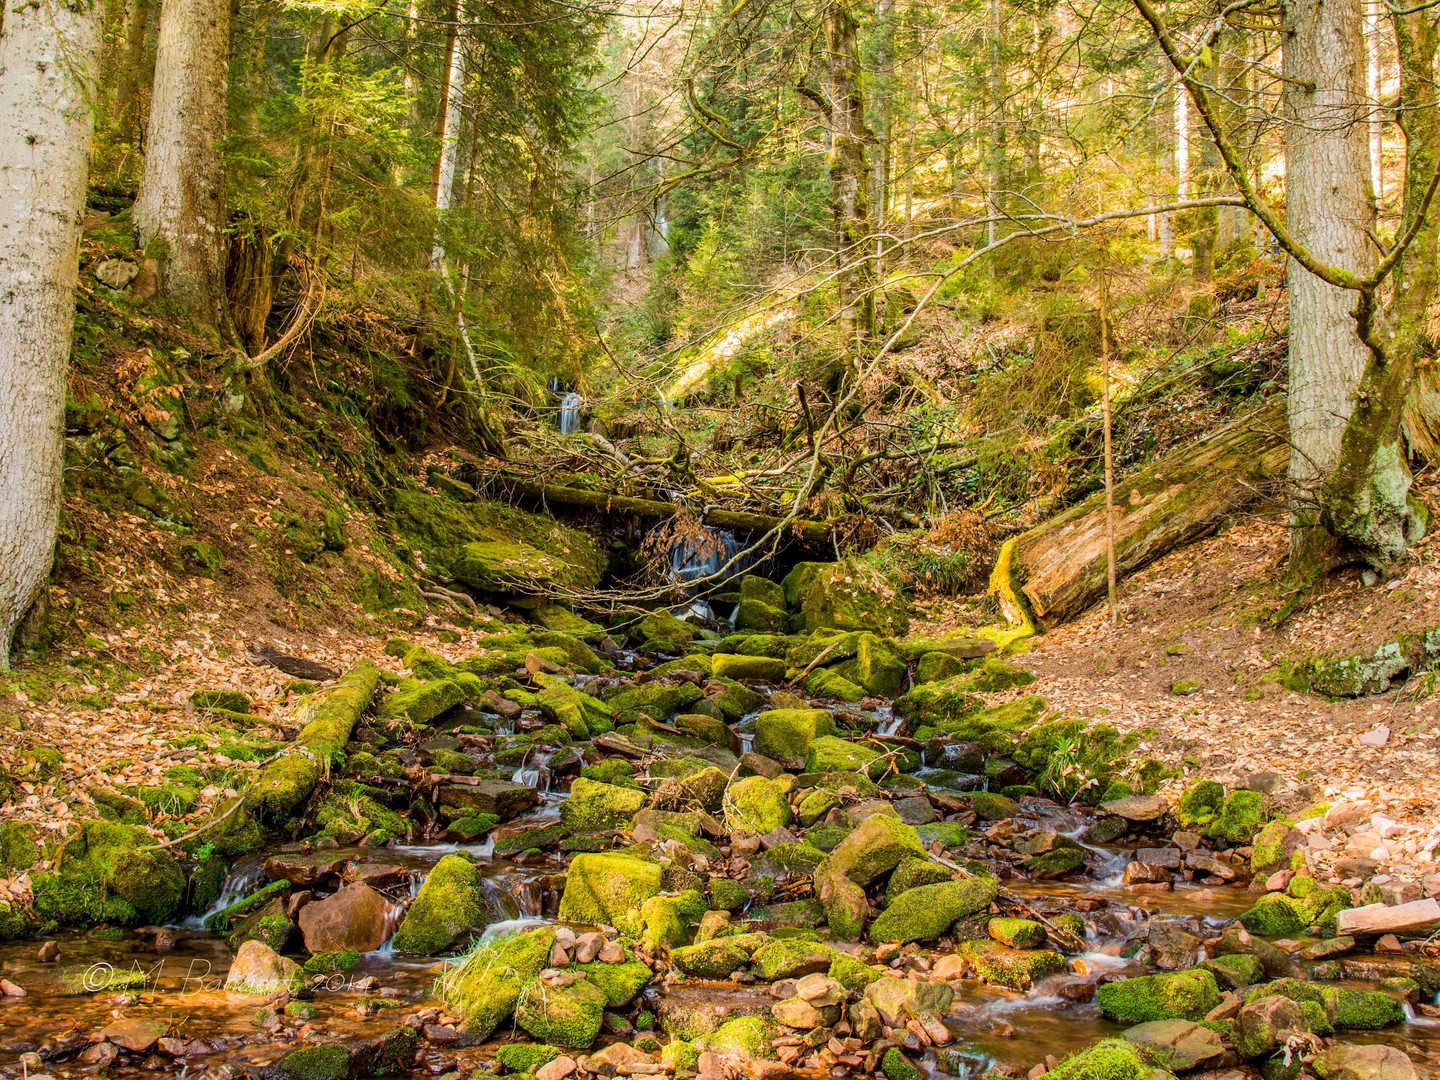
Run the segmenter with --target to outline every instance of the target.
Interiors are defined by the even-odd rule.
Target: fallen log
[[[305,803],[321,777],[339,760],[356,724],[368,709],[380,683],[380,670],[371,661],[362,661],[343,675],[335,688],[314,706],[310,718],[293,742],[270,764],[261,771],[244,796],[246,808],[261,821],[278,822],[290,816]]]
[[[543,502],[592,508],[608,513],[632,514],[647,517],[666,518],[673,517],[683,509],[682,504],[620,495],[570,486],[531,481],[509,474],[502,474],[497,478],[510,492]],[[698,519],[705,525],[742,531],[767,532],[781,525],[782,519],[774,516],[720,507],[706,507]],[[830,543],[833,533],[831,525],[820,522],[797,519],[786,526],[786,532],[813,543]]]
[[[1277,401],[1211,434],[1197,443],[1176,450],[1115,486],[1114,526],[1117,579],[1123,579],[1180,546],[1210,533],[1229,515],[1258,498],[1257,484],[1283,474],[1289,458],[1284,401]],[[1079,614],[1105,595],[1107,587],[1106,517],[1103,491],[1006,543],[990,584],[1009,620],[1020,625],[1030,613],[1042,628],[1057,625]]]

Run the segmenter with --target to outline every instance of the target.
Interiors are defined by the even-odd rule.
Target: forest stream
[[[1124,1038],[1210,1076],[1239,1077],[1235,1016],[1266,994],[1320,1002],[1347,1044],[1401,1048],[1422,1075],[1440,1075],[1440,962],[1391,940],[1320,937],[1319,925],[1266,940],[1260,910],[1285,891],[1248,889],[1250,860],[1223,839],[1206,839],[1177,826],[1195,807],[1132,794],[1094,808],[1012,791],[1016,799],[991,792],[1018,767],[980,740],[902,735],[927,714],[873,695],[854,705],[794,693],[780,660],[719,651],[700,660],[619,649],[607,639],[613,671],[572,674],[532,650],[516,678],[561,692],[503,714],[461,704],[442,713],[403,758],[445,765],[450,777],[387,788],[389,805],[403,807],[410,836],[367,847],[331,839],[274,845],[233,860],[209,909],[159,925],[55,934],[0,944],[0,976],[26,995],[0,998],[0,1068],[7,1075],[347,1076],[413,1069],[433,1075],[546,1069],[628,1075],[767,1067],[813,1075],[1026,1075],[1106,1039]],[[489,1027],[476,989],[437,988],[437,977],[490,951],[503,958],[532,937],[544,954],[516,977],[566,993],[588,982],[605,989],[604,1006],[533,1011],[524,1004]],[[640,690],[655,704],[667,693],[695,709],[725,693],[744,710],[733,723],[683,710],[667,724],[641,718],[654,735],[598,734],[571,740],[553,722],[555,697],[578,692],[581,706]],[[426,880],[442,858],[477,875],[484,916],[457,927],[444,957],[402,950],[392,940],[402,921],[451,917],[443,895],[426,905]],[[819,881],[845,854],[881,911],[864,945],[848,939]],[[1192,1001],[1169,992],[1108,998],[1106,988],[1154,974],[1171,981],[1202,973]],[[639,909],[623,911],[627,866],[661,866]],[[468,790],[498,810],[470,837],[454,807]],[[992,657],[965,665],[994,677],[1022,670]],[[736,635],[723,641],[763,653],[768,635]],[[720,684],[704,668],[761,674]],[[543,1053],[507,1059],[504,1047],[531,1047],[527,1029]],[[721,777],[719,788],[675,786],[708,773]],[[916,888],[930,892],[918,911],[900,911]],[[578,776],[608,761],[610,784]],[[970,892],[937,920],[955,886]],[[872,985],[894,984],[911,996],[876,994]],[[337,1047],[338,1060],[314,1058],[315,1047]],[[593,920],[595,911],[614,911],[621,926]],[[472,938],[479,947],[468,961],[455,957]],[[1223,822],[1233,794],[1209,816]],[[478,993],[504,996],[504,979]]]

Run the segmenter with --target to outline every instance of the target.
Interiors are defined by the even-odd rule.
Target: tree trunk
[[[1192,276],[1195,289],[1189,304],[1189,316],[1207,320],[1213,315],[1213,293],[1212,288],[1219,221],[1219,207],[1207,207],[1195,212],[1193,246]],[[1196,178],[1196,197],[1203,198],[1217,194],[1221,186],[1223,173],[1220,152],[1214,140],[1205,136],[1202,141],[1198,174]],[[1222,35],[1217,34],[1211,44],[1213,62],[1201,78],[1212,89],[1221,85],[1219,61]],[[1207,92],[1212,105],[1218,106],[1217,96],[1212,90]]]
[[[220,150],[226,131],[229,25],[229,0],[168,0],[162,8],[156,66],[144,163],[134,217],[138,245],[160,257],[162,294],[200,322],[219,329],[225,338],[233,337],[224,300],[224,173]]]
[[[826,36],[828,55],[828,92],[833,140],[828,155],[831,202],[837,232],[837,245],[840,347],[848,369],[873,335],[875,267],[872,255],[864,246],[869,236],[869,175],[864,147],[869,136],[864,121],[856,22],[844,0],[831,0],[826,14]]]
[[[1436,283],[1437,231],[1433,206],[1395,271],[1390,308],[1369,333],[1367,363],[1341,437],[1338,460],[1322,489],[1322,520],[1327,529],[1374,567],[1402,556],[1423,533],[1423,520],[1410,499],[1411,474],[1400,445],[1400,427],[1413,376],[1415,350]],[[1423,12],[1393,16],[1400,59],[1400,100],[1397,112],[1408,143],[1400,235],[1406,233],[1417,218],[1440,156],[1440,123],[1435,82],[1436,33]],[[1361,297],[1361,309],[1375,297]]]
[[[1176,449],[1147,468],[1115,485],[1114,543],[1117,578],[1126,578],[1170,551],[1212,532],[1226,517],[1256,499],[1255,482],[1279,476],[1284,470],[1288,454],[1281,404],[1276,403],[1219,430],[1197,444]],[[998,592],[1022,598],[1041,627],[1052,627],[1083,612],[1106,595],[1108,572],[1106,500],[1102,491],[1012,541],[996,571],[1006,580],[991,582]]]
[[[997,216],[1002,212],[1003,201],[1001,196],[1005,161],[1005,137],[1004,116],[1005,84],[1002,57],[1002,26],[1000,0],[991,0],[987,30],[989,40],[990,120],[990,141],[987,183],[987,215],[990,219],[987,229],[987,243],[993,245],[999,237]]]
[[[143,81],[142,73],[145,57],[145,43],[150,9],[149,0],[130,0],[121,57],[119,65],[117,89],[113,122],[127,140],[137,142],[139,134],[139,88]]]
[[[43,591],[52,562],[60,509],[63,454],[63,412],[74,309],[74,294],[92,128],[93,75],[99,59],[103,9],[98,0],[42,0],[9,6],[0,19],[0,669],[6,669],[15,628]]]
[[[1357,0],[1284,0],[1281,22],[1293,30],[1284,47],[1282,104],[1285,112],[1286,204],[1288,226],[1296,241],[1321,261],[1363,277],[1374,264],[1365,232],[1372,219],[1364,103],[1365,73],[1360,9]],[[1317,491],[1339,462],[1341,441],[1369,355],[1351,315],[1357,295],[1326,283],[1292,259],[1288,263],[1290,380],[1288,403],[1292,450],[1289,471],[1294,486],[1292,554],[1324,543],[1311,532],[1318,523]]]

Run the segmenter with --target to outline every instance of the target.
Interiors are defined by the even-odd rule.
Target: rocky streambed
[[[37,847],[12,826],[1,849],[12,867],[28,859],[28,892],[0,911],[0,1071],[13,1076],[152,1073],[307,1080],[401,1074],[578,1076],[1044,1076],[1114,1080],[1186,1076],[1403,1080],[1440,1074],[1440,951],[1430,944],[1440,911],[1426,884],[1381,880],[1359,859],[1348,879],[1311,874],[1306,836],[1347,812],[1285,777],[1257,776],[1238,789],[1173,775],[1113,729],[1050,716],[1040,698],[1016,696],[1030,676],[991,642],[960,636],[917,640],[882,618],[867,629],[780,633],[805,591],[747,577],[740,592],[742,633],[705,633],[662,612],[618,631],[551,608],[546,622],[489,638],[469,656],[398,639],[386,648],[406,674],[357,669],[300,705],[298,738],[272,755],[249,790],[201,815],[167,814],[154,790],[97,793],[103,816],[73,826],[60,846]],[[884,609],[884,598],[851,593],[804,615],[845,625]],[[176,773],[172,803],[192,778]]]

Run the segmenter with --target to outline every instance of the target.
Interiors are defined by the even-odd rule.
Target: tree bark
[[[870,136],[865,126],[860,77],[857,24],[845,0],[831,0],[827,8],[825,27],[828,56],[828,91],[832,138],[827,161],[837,238],[840,346],[848,368],[873,336],[875,267],[871,253],[863,247],[869,235],[869,178],[865,148]]]
[[[1357,0],[1284,0],[1281,22],[1294,30],[1286,41],[1283,55],[1287,222],[1293,238],[1319,260],[1362,277],[1374,265],[1365,231],[1373,219],[1366,128],[1364,48],[1361,31],[1362,16]],[[1351,315],[1356,299],[1354,292],[1325,283],[1292,258],[1288,262],[1290,379],[1288,405],[1292,449],[1289,474],[1296,489],[1292,518],[1292,554],[1313,547],[1320,539],[1309,534],[1319,524],[1317,491],[1339,462],[1342,438],[1369,355]]]
[[[1129,576],[1168,552],[1210,533],[1228,516],[1256,499],[1256,482],[1279,476],[1285,469],[1288,454],[1282,406],[1276,402],[1194,444],[1171,452],[1144,470],[1115,485],[1114,541],[1116,573],[1119,580]],[[1108,572],[1106,494],[1102,491],[1017,538],[1007,553],[1007,580],[991,585],[1022,598],[1041,627],[1051,627],[1077,615],[1106,595]]]
[[[119,64],[118,81],[113,122],[127,140],[137,141],[139,133],[139,88],[143,81],[142,77],[145,55],[145,43],[150,9],[149,0],[131,0],[128,10],[121,59]]]
[[[63,413],[74,310],[74,295],[93,121],[93,79],[100,52],[103,8],[96,0],[43,0],[10,6],[0,19],[0,669],[7,669],[15,628],[43,591],[52,562],[60,509],[63,455]]]
[[[167,0],[162,9],[145,158],[134,214],[137,242],[160,257],[162,294],[197,320],[232,338],[225,298],[224,263],[224,174],[220,148],[225,139],[230,17],[228,0]]]
[[[1213,315],[1213,293],[1212,288],[1219,223],[1219,207],[1208,207],[1195,211],[1192,270],[1195,291],[1189,303],[1189,316],[1207,320]],[[1218,194],[1222,181],[1222,164],[1218,148],[1213,139],[1207,137],[1202,140],[1198,173],[1196,177],[1196,196],[1202,198]],[[1210,88],[1220,86],[1220,64],[1221,36],[1217,34],[1211,44],[1212,64],[1201,78]],[[1210,102],[1218,106],[1217,95],[1209,91]]]

